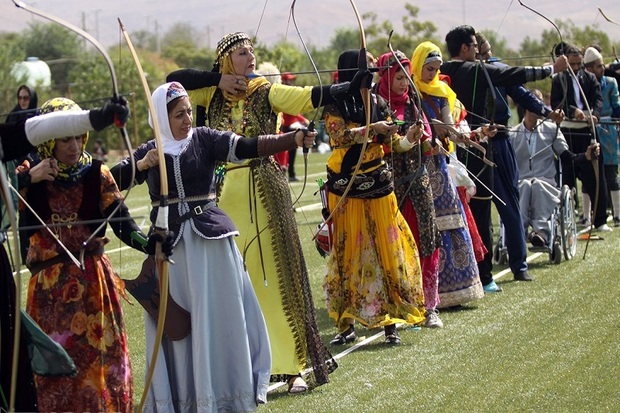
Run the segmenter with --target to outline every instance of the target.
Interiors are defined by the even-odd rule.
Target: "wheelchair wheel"
[[[501,265],[503,265],[507,263],[507,253],[502,249],[501,244],[497,243],[493,248],[493,260],[494,264]]]
[[[549,253],[549,262],[556,265],[560,263],[562,259],[562,248],[561,243],[558,239],[552,243],[553,244]]]
[[[577,225],[575,217],[575,200],[571,189],[566,185],[564,185],[561,190],[561,217],[560,221],[561,235],[561,243],[565,258],[567,261],[572,259],[576,255],[577,245]]]

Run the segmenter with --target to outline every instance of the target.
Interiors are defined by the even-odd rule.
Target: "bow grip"
[[[315,131],[315,122],[313,119],[309,124],[307,128],[307,130],[312,132]],[[306,155],[309,153],[309,148],[304,145],[303,148],[303,154]]]

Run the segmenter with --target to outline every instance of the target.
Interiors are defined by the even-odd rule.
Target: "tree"
[[[197,41],[198,37],[198,33],[191,24],[191,23],[175,23],[164,35],[161,42],[161,54],[163,58],[172,60],[181,67],[208,69],[212,67],[215,60],[215,53],[205,48],[199,48]]]
[[[15,106],[16,102],[15,98],[19,80],[14,78],[10,72],[11,66],[15,63],[23,60],[23,52],[20,46],[17,34],[0,34],[0,63],[0,85],[2,85],[2,93],[0,99],[0,113],[7,113]],[[5,119],[0,119],[1,122]]]
[[[147,50],[153,52],[157,51],[157,44],[158,40],[156,35],[146,30],[139,30],[131,34],[132,40],[134,43],[135,47],[140,49]]]
[[[84,44],[85,40],[80,37],[76,34],[57,24],[51,23],[46,23],[34,22],[30,24],[28,29],[22,32],[20,43],[22,44],[25,56],[23,57],[34,56],[47,62],[50,67],[53,81],[59,88],[60,94],[65,94],[69,85],[68,73],[74,63],[83,56],[85,48]]]
[[[405,3],[405,9],[406,13],[403,14],[402,20],[402,30],[396,30],[393,22],[386,20],[381,23],[377,23],[377,15],[374,13],[367,13],[363,15],[365,19],[370,20],[370,24],[366,30],[370,51],[378,56],[389,51],[387,44],[390,31],[394,30],[391,41],[392,47],[396,50],[400,50],[410,57],[417,45],[424,41],[432,41],[440,47],[441,43],[436,34],[437,28],[431,21],[420,21],[418,18],[419,8],[409,3]]]

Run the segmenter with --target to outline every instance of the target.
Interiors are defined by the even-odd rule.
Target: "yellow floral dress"
[[[398,323],[418,324],[424,321],[425,313],[421,271],[416,243],[409,227],[399,211],[395,195],[389,188],[386,195],[376,197],[364,198],[348,195],[333,217],[333,247],[329,258],[324,288],[329,316],[343,329],[352,318],[369,328],[373,328]],[[334,150],[328,161],[328,175],[341,174],[341,167],[348,151],[362,143],[364,128],[358,128],[356,124],[346,124],[341,116],[328,112],[325,117],[326,130]],[[363,155],[362,166],[357,176],[369,177],[374,172],[387,169],[382,159],[384,155],[382,144],[374,139],[368,145]],[[331,211],[340,199],[329,184],[328,204]]]
[[[36,377],[38,393],[39,411],[106,412],[133,412],[133,382],[120,298],[124,291],[122,281],[114,271],[107,254],[86,256],[84,272],[68,260],[43,269],[32,276],[28,286],[27,311],[31,316],[50,337],[61,345],[73,359],[78,372],[76,377]],[[66,220],[77,221],[84,220],[78,215],[84,190],[83,180],[68,186],[47,181],[45,188],[52,215],[48,223]],[[26,262],[28,265],[48,260],[64,252],[45,229],[32,234]],[[79,251],[82,243],[91,235],[91,229],[85,225],[53,227],[55,233],[70,251]],[[100,208],[102,212],[115,201],[121,199],[121,195],[107,167],[101,166]],[[107,239],[96,237],[94,249],[102,248]]]

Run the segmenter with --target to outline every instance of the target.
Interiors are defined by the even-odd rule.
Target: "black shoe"
[[[544,237],[544,236],[539,233],[535,232],[532,232],[530,237],[530,241],[533,246],[536,247],[544,247],[547,245],[547,241]]]
[[[397,332],[395,324],[391,324],[393,325],[385,326],[385,339],[384,343],[388,345],[397,345],[401,343],[401,340]]]
[[[330,341],[330,345],[344,345],[355,341],[357,338],[355,331],[353,326],[351,325],[348,329],[343,332],[338,334]]]
[[[288,180],[290,181],[288,182],[297,182],[301,180],[295,176],[289,176]]]
[[[514,275],[514,280],[519,281],[533,281],[533,279],[526,270],[518,273]]]

